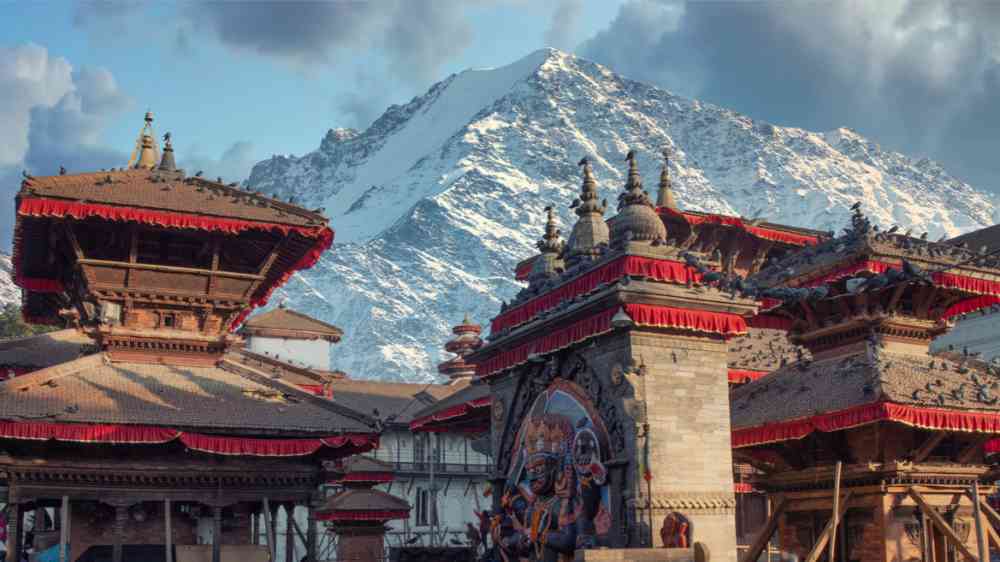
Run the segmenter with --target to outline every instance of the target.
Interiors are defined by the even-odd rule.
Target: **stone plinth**
[[[696,543],[693,548],[671,548],[635,549],[602,549],[577,551],[574,562],[709,562],[710,558],[708,549],[701,543]]]

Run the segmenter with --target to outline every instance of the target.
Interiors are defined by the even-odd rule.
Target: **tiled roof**
[[[373,489],[349,489],[327,499],[326,503],[317,511],[321,513],[335,511],[405,511],[410,509],[410,505],[404,500],[388,493]]]
[[[93,340],[84,334],[74,329],[66,329],[27,337],[4,340],[0,340],[0,367],[19,367],[37,369],[45,368],[72,360],[96,350]]]
[[[755,328],[750,328],[746,335],[733,338],[728,343],[728,365],[730,369],[735,369],[768,372],[773,371],[787,364],[797,361],[801,355],[808,356],[808,351],[790,342],[786,332],[779,330]]]
[[[326,220],[321,216],[296,206],[199,177],[185,177],[179,173],[137,169],[119,171],[105,171],[55,176],[33,177],[22,182],[21,196],[75,200],[95,204],[122,206],[286,224],[300,226],[324,224]]]
[[[331,381],[341,379],[342,375],[327,371],[316,370],[289,364],[277,358],[260,355],[245,349],[237,349],[227,354],[227,359],[264,373],[273,380],[295,385],[321,385]]]
[[[252,334],[256,332],[269,330],[286,332],[300,332],[305,336],[309,335],[333,338],[338,341],[343,333],[340,328],[298,312],[281,307],[277,307],[269,311],[258,314],[248,319],[243,326],[243,331]]]
[[[998,224],[968,233],[949,240],[947,241],[952,244],[961,244],[966,243],[972,249],[977,250],[985,245],[991,250],[996,250],[1000,249],[1000,224]]]
[[[269,380],[264,373],[226,360],[214,367],[186,367],[170,365],[108,362],[103,354],[96,354],[0,383],[0,419],[109,424],[135,424],[199,430],[212,432],[263,435],[279,435],[291,433],[332,434],[339,432],[370,432],[365,417],[348,408],[308,394],[292,386]]]
[[[482,398],[490,396],[490,388],[488,384],[468,384],[449,395],[430,405],[424,407],[416,411],[412,417],[416,420],[454,406]]]
[[[987,373],[984,363],[960,361],[938,357],[909,355],[879,351],[871,360],[866,353],[789,365],[764,377],[734,389],[731,395],[732,428],[736,429],[802,418],[882,401],[914,406],[1000,412],[1000,392],[990,387],[1000,373]]]
[[[396,416],[390,423],[408,425],[418,411],[433,402],[426,400],[420,396],[440,400],[461,388],[464,383],[457,383],[448,385],[384,382],[345,379],[332,382],[333,401],[368,415],[377,409],[380,417],[384,419],[389,416]]]
[[[363,455],[354,455],[344,460],[342,470],[345,473],[367,473],[394,472],[394,465]]]

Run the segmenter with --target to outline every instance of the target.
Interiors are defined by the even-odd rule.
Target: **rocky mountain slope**
[[[433,380],[449,330],[467,312],[484,325],[519,288],[512,278],[514,264],[533,253],[533,244],[542,231],[544,205],[556,204],[566,234],[572,226],[569,204],[579,186],[578,159],[590,156],[602,195],[614,201],[623,184],[627,149],[635,149],[648,186],[655,185],[663,147],[673,153],[670,165],[678,203],[684,208],[769,219],[776,222],[835,231],[847,224],[848,206],[859,200],[874,221],[929,231],[931,236],[954,235],[1000,220],[998,201],[952,177],[936,163],[891,152],[847,129],[819,133],[776,126],[616,75],[607,68],[556,50],[541,50],[503,68],[465,71],[449,77],[405,105],[391,107],[365,131],[330,129],[317,150],[300,157],[273,157],[254,166],[248,187],[313,207],[323,207],[337,232],[336,245],[314,269],[294,278],[283,291],[289,305],[341,326],[347,334],[332,356],[333,366],[361,378]]]
[[[14,283],[12,277],[12,265],[11,256],[6,254],[0,253],[0,307],[10,304],[20,304],[21,295],[21,291]]]

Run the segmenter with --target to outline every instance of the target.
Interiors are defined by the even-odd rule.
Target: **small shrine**
[[[607,202],[599,201],[594,173],[587,158],[579,162],[584,176],[579,197],[571,205],[578,218],[564,244],[550,211],[537,257],[522,263],[517,272],[530,284],[492,320],[487,344],[467,357],[491,391],[492,445],[496,461],[492,509],[488,516],[494,558],[551,561],[602,555],[601,549],[691,548],[697,542],[719,560],[735,560],[734,494],[728,416],[727,340],[748,333],[745,318],[756,313],[757,301],[726,293],[709,284],[710,272],[724,267],[713,248],[702,254],[693,244],[681,244],[644,189],[634,155],[629,152],[627,180],[618,200],[618,214],[605,221]],[[656,559],[664,553],[630,551],[631,559]],[[668,172],[661,174],[661,193],[670,189]]]
[[[28,367],[39,369],[0,382],[0,475],[7,497],[7,561],[20,562],[27,513],[56,510],[55,521],[33,528],[38,548],[57,548],[61,559],[70,560],[107,549],[113,562],[119,562],[138,545],[151,550],[144,559],[171,559],[178,549],[203,549],[202,558],[220,562],[224,552],[240,552],[246,561],[273,559],[276,545],[250,545],[257,514],[300,505],[308,509],[307,560],[315,557],[314,510],[331,461],[378,447],[379,427],[374,417],[321,397],[275,375],[271,365],[251,361],[239,351],[243,339],[233,332],[254,308],[265,305],[273,291],[297,271],[314,265],[334,237],[326,219],[316,212],[177,169],[169,134],[160,154],[148,113],[129,168],[43,177],[26,176],[17,195],[12,276],[23,291],[23,313],[31,320],[73,329],[40,336],[56,353]]]
[[[406,501],[388,493],[374,489],[375,485],[393,481],[392,466],[372,458],[358,455],[339,464],[335,470],[339,475],[330,482],[337,484],[341,489],[326,500],[324,504],[317,512],[319,520],[325,522],[331,531],[337,535],[337,561],[342,562],[380,562],[385,560],[384,535],[388,521],[409,518],[410,506]]]
[[[873,227],[856,206],[852,224],[843,235],[789,255],[751,277],[746,284],[767,297],[766,314],[787,325],[791,342],[806,348],[808,353],[763,377],[733,389],[731,409],[734,455],[758,469],[754,484],[768,493],[774,507],[760,534],[741,559],[754,561],[776,532],[783,550],[809,562],[822,558],[857,561],[986,559],[986,540],[1000,547],[994,528],[1000,520],[984,499],[994,492],[992,469],[984,459],[984,443],[1000,434],[1000,369],[961,355],[942,356],[929,354],[930,339],[951,329],[953,317],[991,305],[1000,294],[1000,260],[999,256]]]

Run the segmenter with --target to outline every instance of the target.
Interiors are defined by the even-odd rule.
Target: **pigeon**
[[[204,172],[200,170],[195,173],[195,177],[202,177],[203,173]]]
[[[863,203],[859,201],[857,202],[856,202],[850,207],[852,211],[858,211],[860,208],[862,204]]]
[[[581,204],[581,200],[579,198],[575,198],[571,203],[569,207],[570,208],[572,209],[577,207]]]
[[[59,169],[59,175],[66,175],[66,169],[64,166],[60,166]]]
[[[920,235],[920,239],[923,240],[927,240],[928,238],[928,232],[924,232]]]
[[[578,166],[583,166],[589,162],[589,160],[585,155],[583,158],[582,157],[578,163]]]
[[[899,226],[897,225],[893,225],[887,232],[888,234],[892,234],[898,231],[899,230]]]

